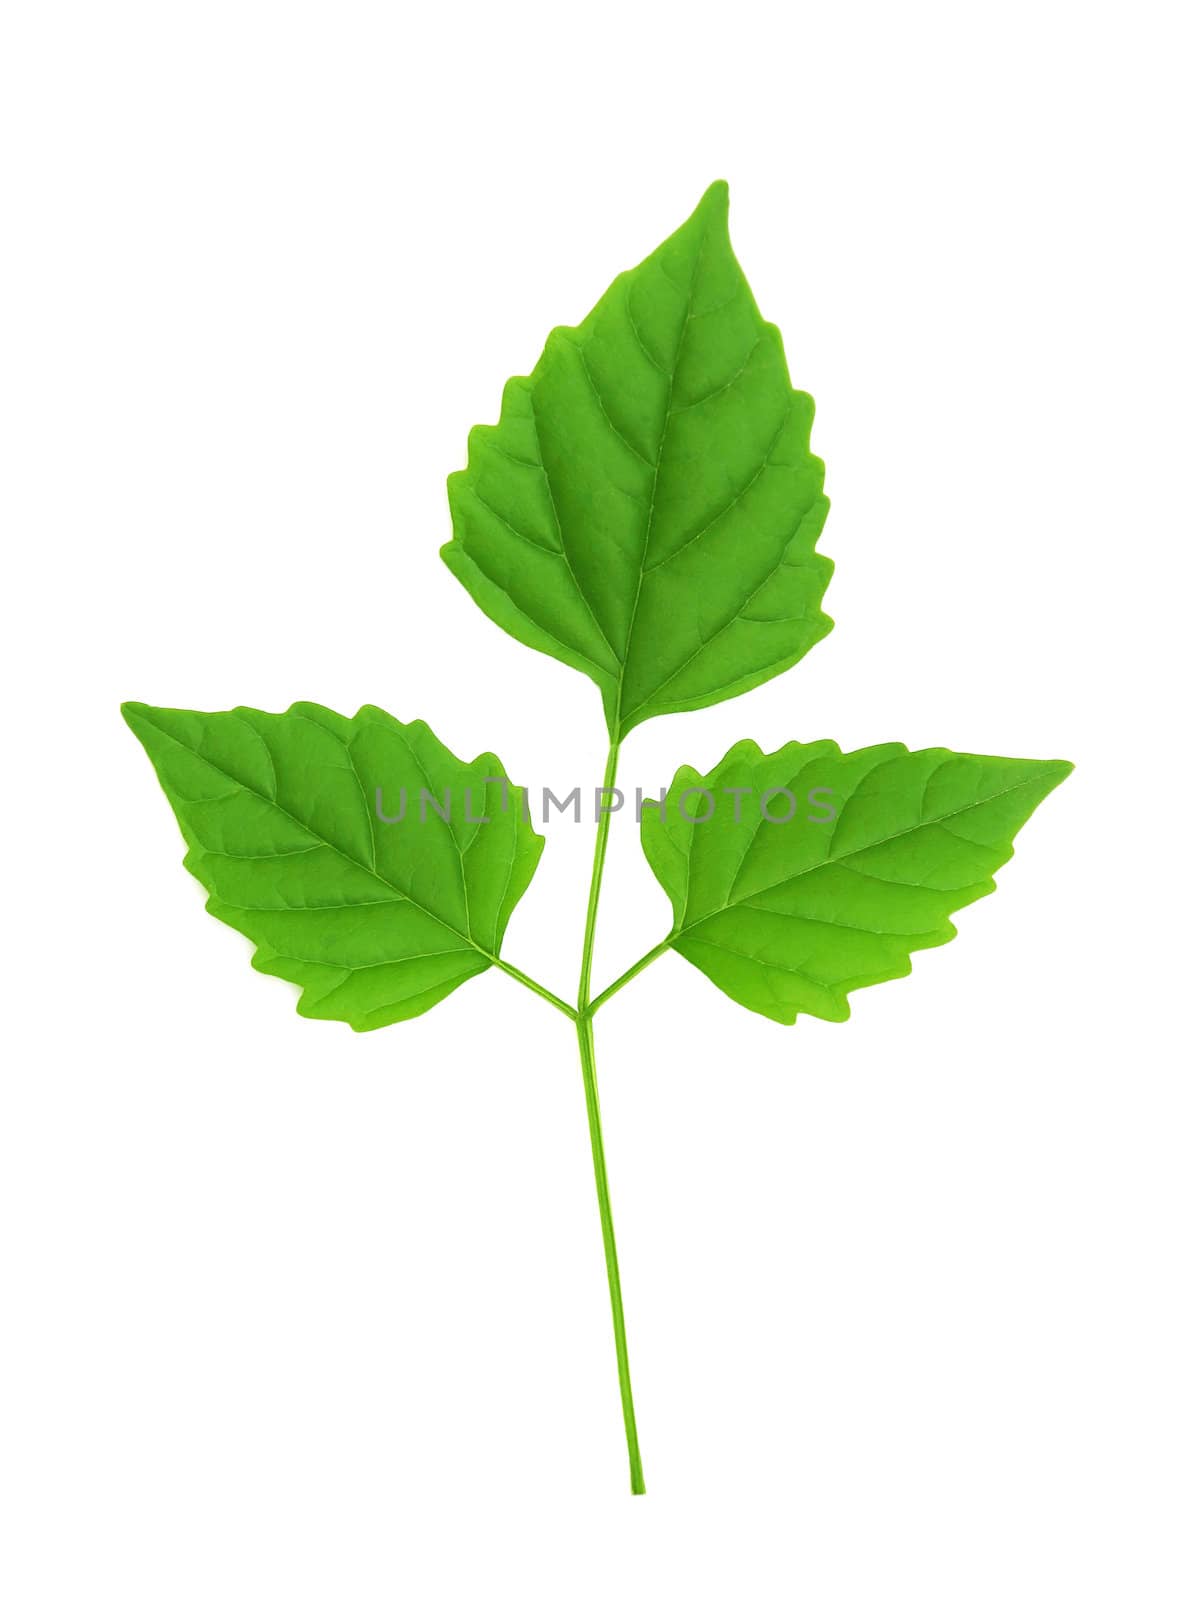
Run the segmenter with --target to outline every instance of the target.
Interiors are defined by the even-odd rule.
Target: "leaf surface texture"
[[[994,890],[993,874],[1011,858],[1013,838],[1039,803],[1071,770],[1070,763],[957,754],[941,748],[913,752],[893,743],[843,754],[835,743],[789,744],[770,755],[744,740],[705,777],[689,766],[678,770],[664,809],[646,801],[640,820],[644,851],[674,910],[673,947],[741,1005],[786,1024],[804,1012],[832,1022],[848,1019],[850,990],[909,974],[911,953],[950,941],[956,933],[949,914]]]
[[[448,480],[454,537],[442,550],[443,559],[486,613],[514,637],[588,674],[599,685],[613,738],[655,715],[703,707],[750,689],[795,664],[832,626],[819,607],[832,564],[814,550],[826,513],[822,464],[810,451],[812,399],[791,386],[779,331],[762,318],[728,240],[726,184],[713,184],[687,222],[636,268],[621,275],[579,326],[554,330],[534,371],[505,385],[499,423],[471,430],[467,468]]]
[[[362,1032],[419,1015],[494,962],[513,908],[530,882],[542,849],[517,796],[502,782],[504,771],[494,755],[463,763],[420,720],[405,725],[376,707],[364,707],[350,720],[317,704],[301,702],[280,715],[247,708],[217,714],[126,704],[122,712],[154,765],[189,847],[184,864],[209,892],[207,910],[255,942],[254,967],[302,987],[297,1010],[306,1017],[344,1021]]]

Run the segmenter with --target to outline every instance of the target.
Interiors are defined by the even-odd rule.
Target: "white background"
[[[1201,572],[1198,83],[1186,6],[289,6],[15,4],[2,50],[7,749],[0,1295],[0,1586],[9,1600],[653,1595],[1196,1600],[1204,1589],[1200,1065],[1194,654]],[[441,566],[446,474],[555,322],[577,322],[612,278],[677,226],[715,176],[731,180],[733,239],[765,314],[781,323],[795,381],[817,396],[816,447],[829,463],[832,633],[798,669],[737,702],[641,726],[625,749],[622,780],[655,788],[685,759],[706,768],[738,737],[902,741],[1079,763],[1025,831],[996,896],[962,912],[954,945],[918,956],[914,977],[854,995],[851,1024],[780,1027],[745,1012],[671,955],[599,1018],[601,1088],[649,1496],[630,1499],[579,1071],[569,1024],[499,973],[475,980],[422,1019],[367,1036],[296,1018],[292,988],[253,973],[241,938],[205,915],[172,818],[117,703],[282,709],[296,697],[425,717],[460,755],[495,748],[518,779],[563,787],[599,781],[605,740],[594,686],[495,630]],[[564,820],[512,925],[506,953],[564,994],[573,990],[592,838]],[[596,972],[605,983],[666,931],[668,908],[621,816],[603,897]]]

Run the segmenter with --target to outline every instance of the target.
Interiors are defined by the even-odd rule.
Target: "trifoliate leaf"
[[[298,703],[279,716],[248,708],[214,714],[133,704],[122,707],[124,716],[150,757],[189,847],[184,863],[209,892],[208,910],[256,943],[255,968],[302,986],[297,1009],[303,1016],[344,1021],[360,1032],[418,1015],[494,962],[510,915],[531,879],[543,848],[495,756],[461,763],[420,720],[404,725],[378,708],[364,707],[350,720],[316,704]]]
[[[505,385],[499,423],[471,430],[467,468],[448,480],[454,534],[442,557],[485,612],[514,637],[586,673],[600,686],[611,735],[620,737],[651,716],[707,706],[750,689],[795,664],[832,626],[819,607],[832,564],[814,551],[826,511],[822,463],[809,452],[812,399],[792,389],[778,329],[762,319],[727,237],[727,185],[716,183],[687,222],[638,267],[621,275],[579,327],[554,330],[534,371]]]
[[[849,991],[910,973],[910,952],[945,943],[957,933],[948,914],[993,891],[993,875],[1012,855],[1012,839],[1040,802],[1072,769],[1070,763],[956,754],[942,748],[913,752],[892,743],[843,754],[835,743],[789,744],[771,755],[744,740],[705,777],[687,766],[678,771],[664,808],[646,801],[640,822],[645,853],[674,907],[672,946],[736,1001],[779,1022],[793,1023],[801,1011],[831,1021],[847,1020]]]

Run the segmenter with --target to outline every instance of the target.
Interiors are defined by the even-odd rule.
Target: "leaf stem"
[[[576,1023],[585,1092],[596,1186],[607,1271],[622,1408],[629,1455],[631,1493],[640,1496],[645,1490],[632,1393],[619,1271],[602,1137],[597,1087],[592,1018],[582,1016]]]
[[[605,810],[601,809],[602,803],[600,799],[592,874],[587,910],[577,1002],[578,1012],[584,1014],[588,1006],[597,912],[611,816],[608,802]],[[619,742],[612,739],[609,749],[601,795],[606,795],[613,790],[617,770]]]
[[[497,956],[489,956],[494,965],[534,993],[538,995],[575,1023],[578,1019],[578,1012],[568,1003],[546,988],[520,969]]]
[[[613,739],[609,750],[603,787],[606,809],[599,812],[594,857],[583,945],[576,1025],[585,1094],[595,1180],[607,1271],[622,1408],[629,1456],[631,1493],[642,1496],[645,1490],[633,1402],[619,1270],[603,1144],[597,1084],[593,1024],[589,1009],[589,994],[597,914],[610,819],[608,790],[613,789],[617,769],[619,742]]]
[[[672,946],[674,935],[670,934],[656,946],[651,949],[616,980],[589,1003],[585,1013],[591,1018],[602,1005],[656,960]]]

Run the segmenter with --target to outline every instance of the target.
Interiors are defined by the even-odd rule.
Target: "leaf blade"
[[[780,1022],[793,1023],[802,1011],[833,1022],[848,1019],[850,991],[909,974],[912,953],[953,939],[951,913],[994,891],[994,874],[1011,858],[1013,837],[1043,798],[1072,771],[1070,763],[962,755],[941,749],[912,752],[897,744],[846,753],[830,742],[790,744],[769,755],[744,740],[706,776],[686,767],[675,776],[661,821],[659,806],[646,802],[640,822],[645,854],[675,909],[671,946],[740,1004]],[[711,800],[691,801],[690,789],[715,801],[711,820],[696,820]]]
[[[301,986],[300,1015],[344,1022],[360,1032],[417,1016],[495,962],[510,915],[534,873],[543,844],[509,791],[504,770],[494,756],[459,762],[423,722],[403,724],[377,708],[365,706],[350,720],[312,702],[299,702],[278,716],[249,708],[207,714],[127,703],[122,715],[147,752],[189,847],[185,865],[210,893],[206,909],[255,943],[254,967]]]
[[[509,634],[589,675],[600,688],[611,736],[621,738],[648,717],[711,705],[766,681],[799,660],[832,626],[819,607],[832,564],[814,550],[827,510],[821,462],[810,453],[811,399],[791,387],[778,330],[762,319],[727,237],[727,185],[713,184],[689,219],[639,266],[621,275],[578,327],[554,329],[532,374],[506,384],[498,424],[471,430],[467,468],[448,478],[453,534],[441,557],[485,612]]]

